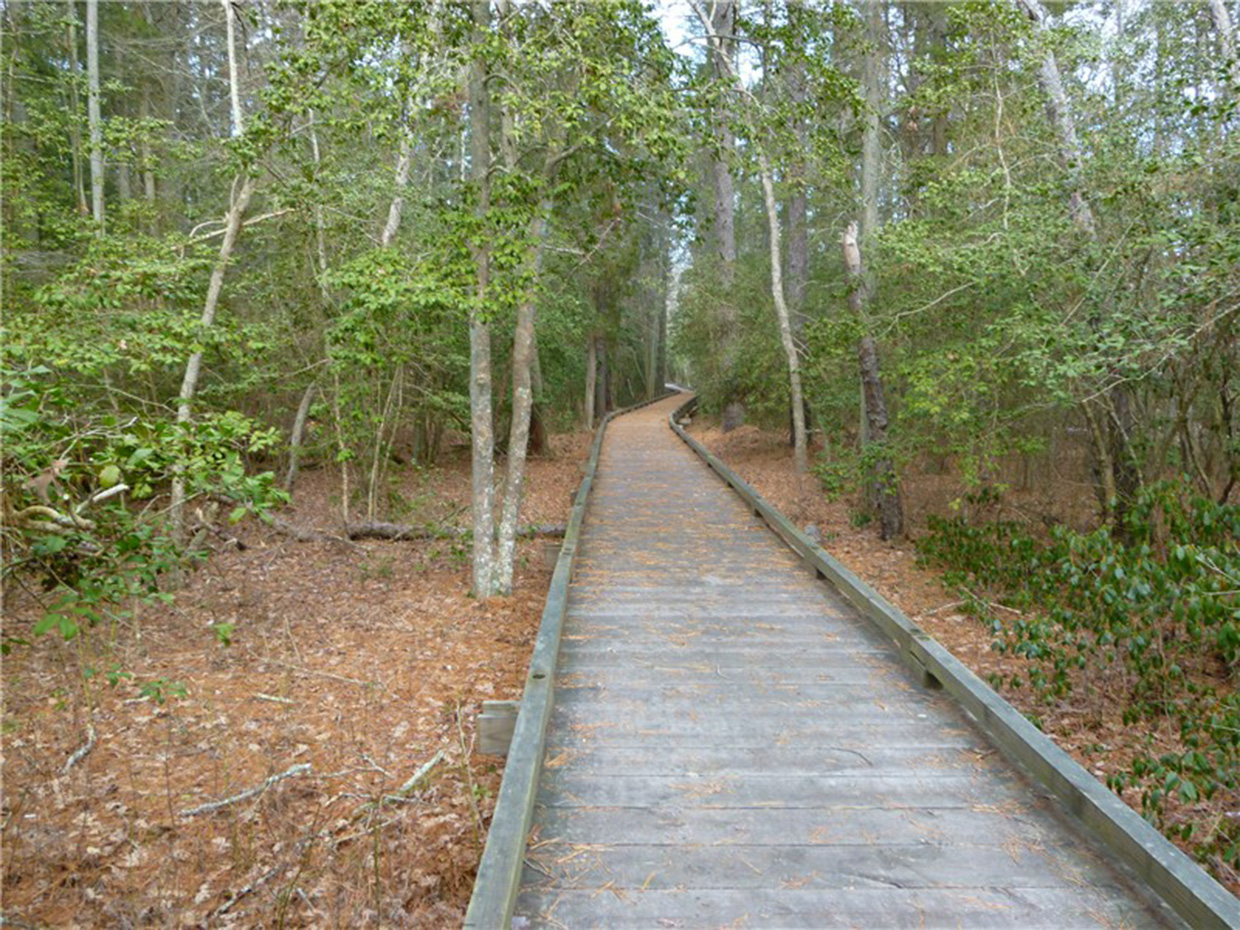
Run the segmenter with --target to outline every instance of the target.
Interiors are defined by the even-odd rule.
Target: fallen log
[[[362,539],[369,538],[390,540],[423,539],[457,539],[467,537],[469,530],[456,527],[433,527],[406,525],[376,521],[371,522],[351,523],[347,525],[347,536],[351,539]],[[524,537],[564,537],[566,530],[566,524],[533,524],[520,528],[518,535]]]

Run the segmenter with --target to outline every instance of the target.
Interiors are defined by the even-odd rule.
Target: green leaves
[[[996,648],[1030,659],[1029,685],[1040,699],[1065,700],[1076,688],[1108,689],[1119,685],[1128,697],[1123,716],[1129,724],[1154,728],[1169,721],[1180,733],[1184,751],[1154,758],[1138,753],[1129,771],[1113,778],[1113,787],[1141,786],[1144,807],[1153,820],[1166,824],[1169,802],[1186,806],[1240,786],[1240,700],[1225,684],[1226,671],[1240,666],[1240,507],[1195,496],[1184,483],[1158,485],[1144,491],[1127,515],[1125,543],[1105,529],[1084,535],[1058,527],[1045,542],[1033,539],[1022,525],[1001,522],[972,527],[963,520],[931,520],[931,534],[918,543],[922,556],[948,568],[944,578],[964,593],[970,610],[996,632]],[[1236,864],[1238,831],[1221,823],[1193,837],[1201,855],[1220,853]],[[995,606],[1020,608],[1019,615]],[[1024,682],[1006,682],[1018,689]]]

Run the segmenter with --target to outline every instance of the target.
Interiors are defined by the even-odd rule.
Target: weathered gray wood
[[[473,930],[507,930],[510,924],[520,886],[527,836],[530,828],[545,745],[547,725],[553,704],[556,663],[567,609],[570,584],[590,492],[596,473],[606,427],[619,412],[605,418],[596,432],[585,473],[574,500],[561,551],[551,581],[522,696],[504,774],[464,925]]]
[[[1092,854],[1090,842],[984,741],[952,699],[920,688],[884,635],[858,620],[856,604],[826,586],[752,514],[754,508],[717,481],[662,422],[673,403],[611,422],[602,447],[567,604],[527,867],[517,915],[537,926],[813,925],[909,926],[978,925],[1061,926],[1100,921],[1133,927],[1173,923],[1166,911],[1129,884],[1128,875]]]
[[[655,891],[648,889],[567,890],[527,891],[520,897],[519,912],[532,915],[535,925],[574,928],[688,928],[728,926],[743,916],[745,927],[820,930],[827,928],[882,928],[886,930],[921,930],[942,925],[963,930],[1078,930],[1136,926],[1144,914],[1120,894],[1094,907],[1069,890],[1008,885],[1001,888],[943,889],[857,888],[842,890],[794,887],[776,889]],[[949,924],[936,923],[933,915],[952,914]]]
[[[520,708],[520,701],[484,701],[482,711],[478,716],[476,724],[478,739],[477,750],[484,754],[506,756],[509,750]]]
[[[711,846],[696,844],[654,845],[586,845],[554,841],[529,852],[524,884],[538,888],[597,889],[610,881],[625,889],[669,890],[685,886],[701,889],[769,889],[793,886],[847,890],[859,888],[946,888],[977,889],[1016,884],[1023,888],[1089,888],[1100,900],[1123,890],[1102,862],[1080,855],[1065,856],[1028,844],[1015,843],[997,855],[994,846],[942,845],[924,843],[872,845],[859,837],[854,845],[824,846],[785,844],[781,846],[730,844]],[[950,916],[942,913],[931,922],[941,926]]]
[[[886,743],[880,746],[792,746],[678,745],[661,747],[655,754],[645,745],[628,746],[609,743],[583,745],[579,740],[559,744],[549,738],[548,765],[553,768],[571,763],[574,770],[588,774],[637,775],[680,775],[691,772],[704,776],[719,775],[746,775],[774,771],[787,775],[816,775],[849,772],[856,774],[869,772],[884,773],[913,770],[927,777],[940,773],[974,772],[995,765],[996,753],[975,744],[965,743],[897,746]]]
[[[925,686],[943,687],[1015,765],[1054,792],[1063,804],[1091,834],[1091,838],[1194,927],[1240,927],[1240,902],[1071,758],[924,631],[810,539],[744,481],[675,424],[673,415],[670,425],[683,441],[738,494],[743,506],[752,509],[818,577],[831,583],[864,617],[893,639],[899,656]]]
[[[818,845],[855,846],[859,841],[876,846],[920,844],[943,846],[1010,846],[1046,845],[1055,835],[1036,820],[991,808],[883,809],[845,807],[746,809],[741,808],[653,810],[649,808],[591,806],[547,806],[536,813],[544,836],[555,837],[590,831],[595,835],[608,837],[609,845],[718,845],[739,843],[754,846]]]
[[[1013,776],[1004,784],[996,773],[985,779],[969,774],[936,774],[925,778],[906,771],[900,774],[867,772],[825,775],[733,775],[686,773],[671,776],[646,774],[622,776],[577,773],[571,764],[545,772],[542,781],[544,803],[565,806],[647,807],[652,809],[811,808],[846,806],[886,810],[959,808],[1008,806],[1013,812],[1024,809],[1030,796],[1027,784]]]

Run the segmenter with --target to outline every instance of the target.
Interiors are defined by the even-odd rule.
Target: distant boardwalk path
[[[1166,911],[1151,905],[1034,786],[1012,770],[946,697],[918,686],[888,646],[846,602],[815,577],[668,428],[667,416],[684,398],[673,398],[617,419],[608,427],[582,538],[558,666],[556,698],[515,926],[584,927],[1128,927],[1167,926]]]

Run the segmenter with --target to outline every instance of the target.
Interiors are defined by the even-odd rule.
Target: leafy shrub
[[[124,617],[131,599],[149,602],[168,598],[159,588],[159,576],[180,565],[184,555],[171,537],[161,508],[155,505],[175,470],[182,470],[190,499],[220,495],[236,502],[235,519],[251,511],[262,515],[286,499],[269,473],[250,474],[245,457],[274,447],[278,436],[235,411],[208,415],[190,423],[93,409],[47,368],[0,369],[0,434],[3,438],[3,532],[6,555],[5,574],[34,580],[44,589],[38,596],[45,610],[32,631],[37,635],[56,632],[68,639],[105,619]],[[15,642],[5,639],[6,652]]]
[[[1106,527],[1085,535],[1057,526],[1047,541],[1034,540],[1019,524],[1000,522],[970,527],[963,519],[931,519],[929,535],[918,544],[923,558],[946,567],[945,580],[965,595],[969,608],[995,632],[995,649],[1021,655],[1031,662],[1027,684],[1038,698],[1049,701],[1108,680],[1126,689],[1125,723],[1173,723],[1184,751],[1153,757],[1139,753],[1128,770],[1111,777],[1112,788],[1140,787],[1147,817],[1169,828],[1168,799],[1189,804],[1240,788],[1240,696],[1232,688],[1240,662],[1240,507],[1213,502],[1194,494],[1184,483],[1162,483],[1144,491],[1125,519],[1123,542]],[[1240,865],[1240,823],[1225,819],[1206,836],[1193,837],[1200,856],[1219,855],[1233,866]],[[1193,825],[1178,824],[1174,831],[1189,840]],[[1005,684],[1018,689],[1027,683],[1014,677]]]

